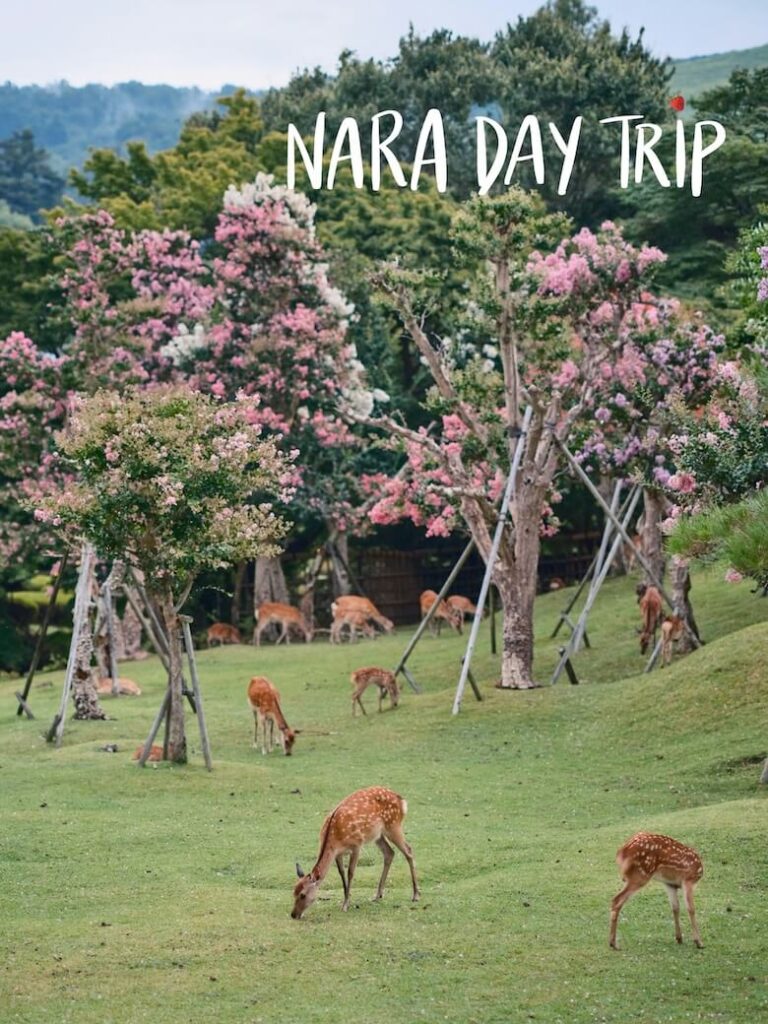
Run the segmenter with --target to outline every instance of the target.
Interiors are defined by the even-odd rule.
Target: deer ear
[[[301,868],[299,863],[297,860],[296,865],[296,869],[297,875],[300,879],[304,877],[304,873]]]

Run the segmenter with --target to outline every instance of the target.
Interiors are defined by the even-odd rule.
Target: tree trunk
[[[760,779],[760,784],[768,784],[768,759],[765,761]]]
[[[289,604],[289,594],[281,562],[279,557],[260,557],[256,560],[254,583],[254,620],[259,607],[266,602],[273,602]],[[272,623],[267,630],[270,640],[278,635],[278,626]]]
[[[533,613],[536,590],[540,542],[539,530],[542,505],[548,482],[539,477],[535,483],[524,465],[519,472],[517,494],[511,505],[511,517],[515,527],[513,536],[506,529],[490,579],[498,590],[503,616],[501,680],[499,686],[504,689],[528,689],[535,685],[532,674],[533,662]],[[474,501],[463,503],[463,512],[481,555],[487,566],[490,553],[493,528]]]
[[[349,572],[349,553],[348,534],[344,531],[338,531],[332,528],[328,545],[333,571],[333,590],[334,596],[345,596],[352,593],[352,587]]]
[[[242,607],[243,593],[247,570],[247,564],[244,560],[237,563],[235,568],[232,600],[230,618],[231,624],[239,629]]]
[[[663,545],[663,536],[661,530],[661,524],[665,517],[668,505],[667,500],[661,491],[647,487],[644,491],[644,510],[641,537],[642,553],[654,572],[659,581],[663,582],[666,560]],[[649,584],[653,583],[646,573],[645,582]]]
[[[289,603],[289,594],[280,558],[276,557],[260,557],[256,560],[254,587],[254,608],[257,609],[262,603],[267,602]]]
[[[532,673],[534,644],[533,621],[540,544],[539,529],[540,514],[526,513],[525,506],[531,503],[531,495],[522,495],[523,501],[515,503],[513,516],[516,525],[514,549],[503,544],[492,577],[498,591],[503,614],[502,641],[501,688],[526,689],[535,686]],[[541,506],[540,499],[533,502],[537,512]]]
[[[688,560],[676,556],[672,559],[671,572],[672,597],[675,609],[688,623],[698,640],[700,637],[689,596],[691,585]],[[688,632],[684,630],[677,644],[677,648],[680,653],[688,653],[693,650],[695,646]]]
[[[169,652],[169,671],[170,704],[168,720],[168,760],[177,763],[187,763],[187,751],[185,731],[183,685],[183,667],[180,631],[180,625],[174,605],[174,600],[170,587],[166,586],[159,596],[159,608],[166,635]]]
[[[137,660],[146,656],[146,652],[141,648],[143,626],[140,619],[129,602],[123,615],[122,628],[125,660]]]
[[[92,666],[93,654],[93,641],[89,616],[84,623],[79,636],[76,641],[76,659],[74,669],[72,695],[75,708],[74,718],[78,720],[104,720],[108,717],[101,707],[94,682]]]

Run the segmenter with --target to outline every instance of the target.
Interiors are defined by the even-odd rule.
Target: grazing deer
[[[360,612],[347,611],[338,613],[333,620],[330,631],[330,643],[341,643],[342,631],[345,625],[348,629],[350,642],[356,642],[358,629],[367,638],[375,638],[377,634],[367,615]]]
[[[656,632],[662,618],[662,599],[659,590],[654,586],[641,583],[636,588],[643,624],[640,636],[640,648],[641,654],[645,654],[651,639],[656,643]]]
[[[403,821],[407,811],[407,800],[390,790],[382,787],[370,787],[353,793],[342,801],[326,818],[320,831],[320,850],[315,866],[305,875],[297,862],[296,869],[299,879],[294,889],[294,904],[291,917],[298,920],[316,899],[320,885],[326,876],[334,859],[342,880],[344,895],[342,910],[348,910],[350,890],[361,848],[366,843],[375,842],[384,857],[384,865],[374,900],[383,898],[383,890],[395,852],[386,840],[391,841],[403,854],[409,865],[412,883],[412,900],[417,901],[420,897],[412,851],[403,834]],[[349,853],[348,869],[345,876],[343,857]]]
[[[299,610],[287,604],[265,602],[260,605],[256,612],[256,621],[253,636],[254,643],[260,647],[261,636],[264,630],[273,623],[280,625],[281,631],[276,642],[278,644],[284,640],[290,644],[290,630],[293,626],[303,634],[305,642],[308,643],[312,640],[313,630]]]
[[[259,726],[261,726],[262,736],[261,748],[263,756],[274,749],[274,730],[275,724],[279,731],[279,741],[286,756],[291,756],[295,738],[301,730],[290,730],[281,709],[279,693],[270,681],[263,677],[253,677],[248,686],[248,700],[254,715],[254,747],[259,748]]]
[[[548,591],[555,591],[567,588],[566,587],[566,583],[563,579],[559,577],[551,578],[548,584]]]
[[[662,644],[661,648],[662,664],[664,666],[671,664],[673,652],[673,644],[680,640],[683,634],[684,624],[684,620],[680,617],[676,615],[666,616],[661,625]]]
[[[353,612],[360,613],[377,624],[385,633],[391,633],[394,629],[394,623],[380,612],[370,599],[352,595],[344,595],[336,598],[332,604],[331,609],[334,619],[342,613]]]
[[[359,668],[351,674],[350,679],[352,684],[355,689],[352,698],[352,713],[355,717],[357,704],[365,715],[366,713],[361,700],[361,695],[369,685],[375,685],[379,688],[378,711],[382,712],[382,703],[384,696],[388,694],[393,708],[398,706],[399,700],[399,688],[394,674],[390,671],[375,667]]]
[[[430,622],[430,630],[439,636],[444,620],[461,635],[462,632],[463,614],[449,605],[446,601],[442,599]],[[425,618],[437,600],[438,596],[434,590],[424,590],[420,596],[420,609],[422,618]]]
[[[119,677],[118,682],[119,691],[120,695],[125,695],[140,696],[142,691],[138,684],[129,678]],[[98,678],[96,689],[99,696],[112,694],[112,679],[107,677]]]
[[[694,887],[703,875],[703,863],[696,851],[667,836],[639,832],[617,851],[616,860],[625,885],[613,900],[611,905],[609,947],[616,949],[616,931],[619,914],[624,904],[638,891],[654,878],[666,886],[674,920],[676,942],[683,943],[679,915],[679,888],[683,889],[686,906],[690,917],[694,942],[698,948],[703,948],[696,920],[693,896]]]
[[[455,612],[460,616],[462,625],[466,618],[474,616],[477,612],[477,608],[468,598],[458,595],[452,595],[447,598],[445,603]]]
[[[207,630],[207,646],[210,647],[215,641],[220,645],[229,644],[242,644],[241,634],[238,629],[230,624],[220,623],[215,623]]]

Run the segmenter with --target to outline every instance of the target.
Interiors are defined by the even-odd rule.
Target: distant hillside
[[[732,72],[738,68],[749,69],[768,66],[768,44],[749,49],[695,57],[674,61],[675,73],[670,85],[672,89],[686,97],[694,97],[706,90],[725,83]]]
[[[63,82],[50,86],[17,86],[10,83],[0,84],[0,139],[8,138],[15,130],[32,129],[38,143],[52,154],[57,170],[65,172],[71,167],[81,165],[91,147],[120,148],[127,140],[144,139],[151,151],[172,147],[176,143],[182,122],[193,113],[214,107],[216,96],[233,92],[234,86],[224,86],[220,93],[210,93],[198,88],[178,88],[166,85],[147,85],[137,82],[122,83],[111,87],[95,84],[77,88]]]
[[[133,81],[108,87],[96,84],[76,88],[65,82],[47,86],[17,86],[10,83],[0,84],[0,141],[16,131],[28,128],[32,130],[38,143],[51,153],[56,169],[64,174],[71,166],[81,166],[90,148],[122,148],[127,141],[138,139],[145,141],[152,152],[171,147],[176,143],[182,123],[193,113],[213,108],[217,96],[231,93],[235,87],[227,84],[216,94],[195,87],[179,88],[167,85],[147,85]],[[674,61],[675,72],[670,88],[689,98],[726,81],[734,69],[768,66],[768,48],[767,44],[755,48]]]

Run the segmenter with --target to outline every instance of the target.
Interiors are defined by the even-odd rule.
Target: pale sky
[[[326,0],[325,4],[303,0],[132,0],[5,0],[0,8],[0,81],[45,84],[64,79],[77,86],[93,81],[108,84],[133,79],[148,83],[201,86],[213,90],[228,82],[256,89],[285,83],[296,68],[318,65],[333,71],[340,51],[348,47],[363,57],[387,58],[396,52],[398,40],[412,21],[420,35],[439,27],[487,40],[507,23],[538,8],[538,0],[463,0]],[[594,4],[616,29],[625,25],[634,31],[645,25],[647,42],[658,56],[684,57],[758,46],[768,42],[768,0],[637,0],[633,3],[601,0]]]

